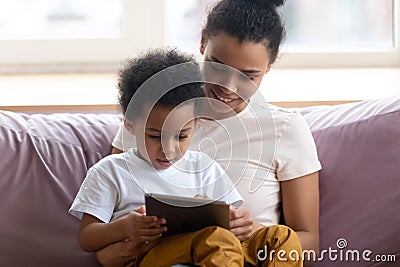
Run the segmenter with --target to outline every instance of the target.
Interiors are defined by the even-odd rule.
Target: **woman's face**
[[[213,81],[213,83],[207,83],[205,87],[206,96],[216,100],[212,102],[211,106],[216,112],[224,113],[233,110],[237,113],[241,112],[246,106],[246,103],[258,88],[262,80],[264,74],[268,72],[272,65],[269,54],[264,44],[251,42],[245,42],[239,43],[237,39],[225,33],[220,33],[206,40],[203,35],[201,42],[200,51],[204,57],[204,61],[219,63],[221,64],[206,64],[204,69],[207,81]],[[223,64],[229,66],[224,68]]]

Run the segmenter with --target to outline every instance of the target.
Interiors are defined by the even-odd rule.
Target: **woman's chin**
[[[210,98],[209,105],[210,107],[212,112],[216,114],[231,116],[237,113],[236,110],[237,109],[239,108],[240,104],[241,101],[237,100],[233,100],[233,101],[227,103],[219,100],[217,99],[212,98],[211,100]]]
[[[221,99],[223,97],[219,97],[214,91],[215,90],[209,89],[211,90],[206,90],[206,94],[209,100],[209,105],[213,112],[223,114],[228,114],[237,113],[241,111],[241,106],[246,106],[244,102],[241,98]]]

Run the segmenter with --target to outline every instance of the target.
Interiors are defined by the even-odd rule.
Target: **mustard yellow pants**
[[[177,264],[190,264],[190,265],[210,267],[216,266],[220,267],[225,266],[233,267],[240,266],[247,266],[284,267],[289,266],[299,267],[304,266],[300,258],[294,256],[302,253],[300,242],[296,233],[288,227],[281,225],[274,225],[262,228],[253,233],[249,239],[241,243],[230,231],[219,227],[208,227],[195,232],[181,234],[168,237],[163,240],[152,249],[138,262],[132,263],[127,266],[156,267],[171,266]]]

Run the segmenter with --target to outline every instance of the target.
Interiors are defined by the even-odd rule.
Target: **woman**
[[[206,152],[209,147],[216,153],[214,157],[226,170],[244,199],[244,207],[231,211],[231,231],[242,241],[246,241],[266,226],[279,224],[283,218],[286,225],[295,231],[300,241],[303,250],[313,250],[318,253],[319,240],[318,227],[319,204],[318,175],[321,166],[318,160],[315,145],[306,123],[298,113],[267,105],[257,90],[265,74],[269,72],[278,55],[280,45],[284,36],[284,28],[276,7],[283,5],[284,0],[222,0],[213,7],[208,16],[206,24],[202,32],[200,51],[205,61],[219,63],[205,69],[218,77],[226,77],[217,85],[207,84],[205,88],[207,96],[213,100],[211,104],[215,120],[201,119],[197,130],[198,135],[192,141],[191,148]],[[130,257],[129,242],[115,244],[100,251],[95,255],[104,266],[117,266]],[[134,141],[121,129],[113,143],[113,153],[121,152],[134,145]],[[218,67],[221,63],[239,71],[251,81],[231,75],[217,74],[228,72]],[[230,142],[226,143],[226,127],[240,124],[244,134],[238,134],[234,128],[229,134]],[[237,115],[226,118],[226,110],[222,106],[229,107]],[[211,141],[212,145],[204,146],[204,137]],[[232,150],[235,155],[228,157]],[[241,156],[242,148],[246,149]]]

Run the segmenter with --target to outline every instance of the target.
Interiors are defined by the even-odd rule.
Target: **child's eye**
[[[189,137],[186,135],[179,135],[178,138],[181,139],[185,139]]]
[[[162,137],[159,135],[148,135],[149,138],[155,139],[159,139]]]

